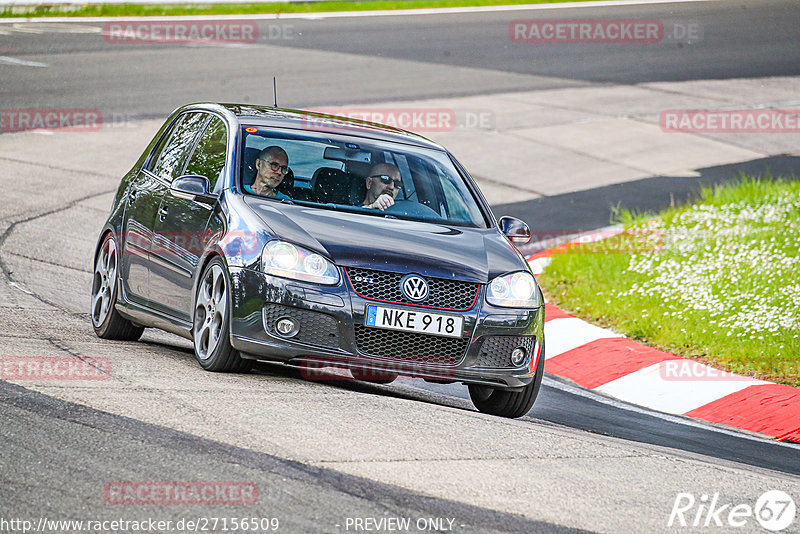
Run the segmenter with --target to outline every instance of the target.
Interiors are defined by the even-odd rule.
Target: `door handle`
[[[167,218],[168,214],[168,208],[164,207],[163,207],[158,210],[159,220],[162,222]]]

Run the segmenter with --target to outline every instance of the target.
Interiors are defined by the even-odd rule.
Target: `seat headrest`
[[[255,182],[256,172],[255,162],[261,149],[253,148],[245,148],[244,155],[244,161],[242,177],[242,181],[244,185],[251,185]]]
[[[294,189],[294,174],[291,168],[289,168],[286,174],[281,182],[276,189],[276,191],[281,192],[285,194],[290,197],[294,196],[293,195]]]
[[[350,204],[350,193],[351,183],[350,176],[340,169],[329,167],[323,167],[316,170],[312,180],[314,184],[314,201],[322,203]]]

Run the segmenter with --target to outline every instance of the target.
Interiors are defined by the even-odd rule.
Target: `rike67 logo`
[[[698,499],[692,493],[679,493],[676,497],[667,523],[667,527],[712,528],[721,528],[728,532],[731,528],[739,528],[749,526],[751,530],[753,518],[765,529],[772,532],[781,532],[793,524],[796,514],[796,504],[790,495],[781,490],[770,490],[761,495],[756,501],[754,507],[747,503],[736,504],[722,500],[719,493],[701,495]]]

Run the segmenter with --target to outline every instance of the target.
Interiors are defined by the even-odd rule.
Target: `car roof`
[[[306,130],[322,133],[357,136],[377,140],[396,142],[445,151],[442,146],[418,134],[394,127],[351,118],[309,111],[244,104],[221,103],[216,105],[223,107],[238,117],[240,123],[257,126]],[[202,107],[203,103],[196,106]]]

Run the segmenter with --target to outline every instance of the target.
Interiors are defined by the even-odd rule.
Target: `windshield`
[[[487,227],[486,221],[472,193],[445,152],[400,144],[352,137],[293,132],[249,126],[243,128],[244,147],[241,172],[242,185],[245,192],[327,209],[354,211],[367,214],[476,227]]]

